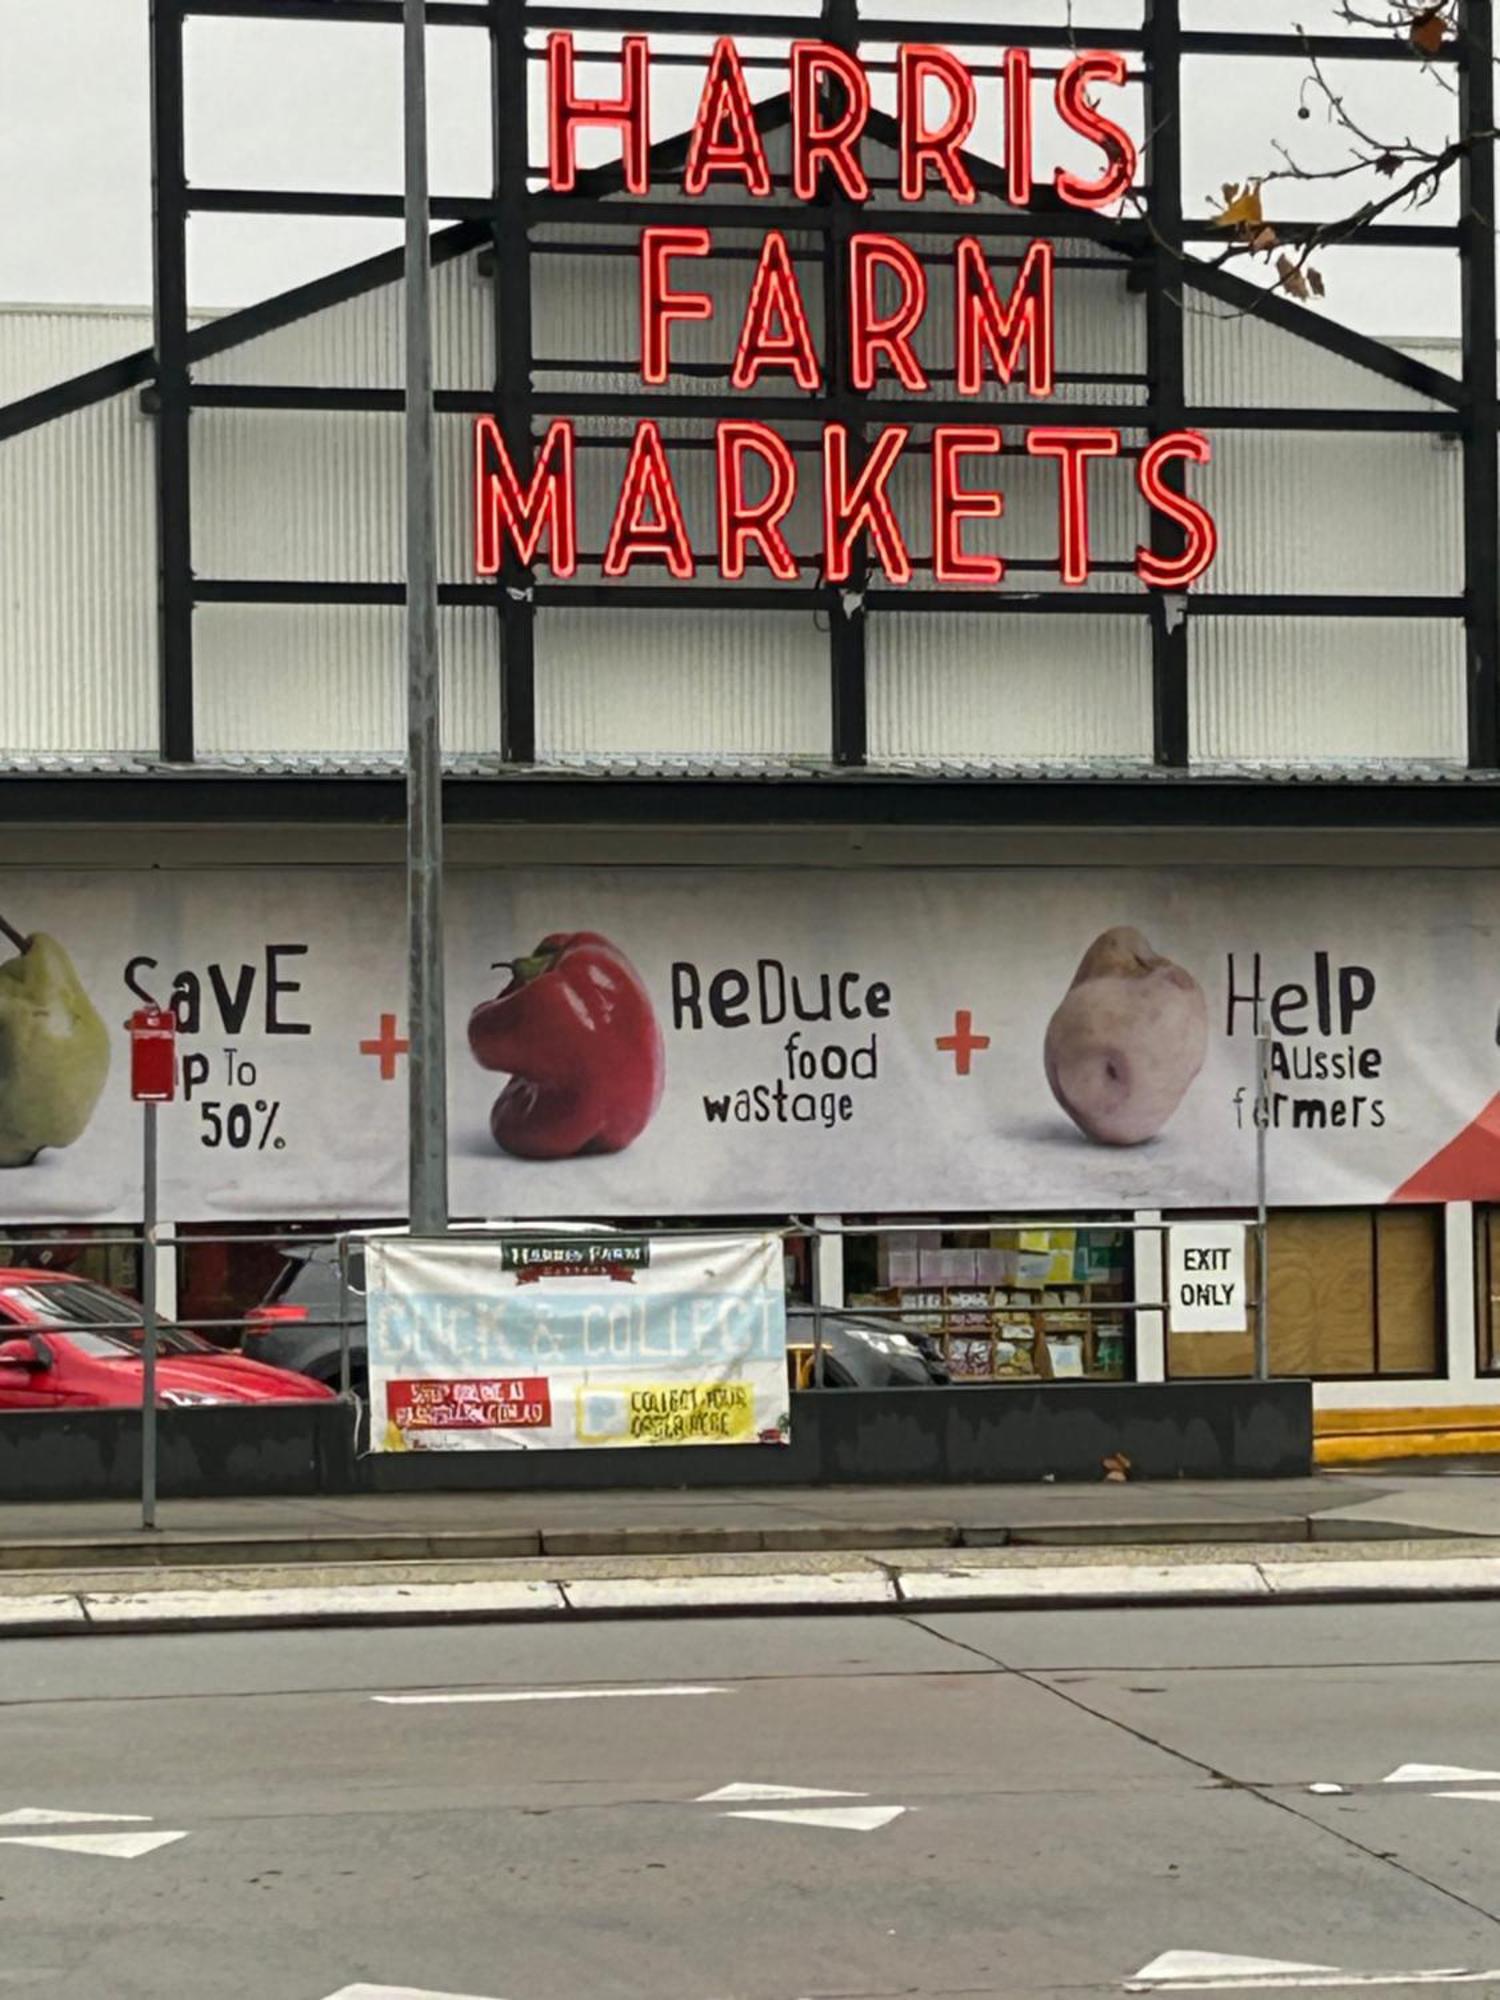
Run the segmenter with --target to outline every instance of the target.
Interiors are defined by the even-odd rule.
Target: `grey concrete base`
[[[360,1454],[354,1409],[335,1402],[162,1411],[159,1424],[160,1492],[164,1498],[375,1493],[580,1491],[886,1485],[1099,1482],[1107,1461],[1124,1460],[1134,1480],[1282,1479],[1308,1475],[1312,1465],[1312,1391],[1306,1382],[1141,1385],[1079,1383],[990,1388],[827,1392],[793,1397],[791,1446],[598,1451]],[[127,1499],[140,1490],[140,1413],[99,1409],[74,1413],[26,1412],[0,1414],[0,1501]]]

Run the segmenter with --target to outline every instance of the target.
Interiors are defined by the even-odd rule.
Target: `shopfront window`
[[[938,1343],[954,1381],[1129,1379],[1134,1373],[1133,1338],[1134,1259],[1131,1233],[1101,1223],[1063,1227],[939,1228],[851,1235],[846,1256],[847,1305],[891,1313],[893,1326],[922,1332]]]
[[[13,1268],[69,1273],[138,1297],[140,1274],[140,1242],[123,1240],[140,1234],[140,1222],[96,1226],[70,1225],[0,1224],[0,1264]]]
[[[1277,1210],[1270,1215],[1268,1231],[1270,1368],[1275,1377],[1326,1379],[1440,1375],[1444,1366],[1443,1226],[1441,1208],[1395,1207],[1376,1209]],[[1168,1375],[1173,1378],[1247,1376],[1254,1370],[1254,1334],[1176,1333],[1168,1325]],[[1251,1297],[1260,1294],[1253,1231],[1249,1247]]]
[[[243,1333],[245,1316],[254,1307],[276,1300],[296,1282],[298,1302],[309,1307],[323,1296],[317,1282],[326,1261],[330,1314],[337,1313],[337,1256],[331,1240],[340,1231],[365,1225],[330,1223],[252,1223],[239,1226],[224,1224],[182,1224],[177,1232],[177,1319],[220,1347],[238,1347]]]
[[[1482,1373],[1500,1373],[1500,1205],[1488,1205],[1475,1210],[1476,1292],[1476,1317],[1478,1333],[1478,1366]]]

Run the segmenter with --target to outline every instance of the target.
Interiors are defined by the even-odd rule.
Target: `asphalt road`
[[[1277,1991],[1359,1995],[1437,1968],[1500,1969],[1500,1604],[756,1620],[34,1641],[0,1644],[0,1815],[56,1813],[57,1821],[0,1823],[0,2000],[327,2000],[347,1992],[516,2000],[812,2000],[813,1996],[961,1995],[1023,2000],[1116,1993],[1169,1952],[1220,1953],[1232,1963],[1167,1959],[1159,1991]],[[186,1834],[134,1858],[11,1842]],[[704,1795],[748,1784],[863,1796],[739,1802]],[[588,1698],[390,1704],[371,1697],[425,1691]],[[874,1826],[734,1818],[737,1810],[867,1814]],[[1459,1767],[1497,1777],[1381,1782],[1404,1764]],[[1236,1957],[1333,1966],[1333,1974],[1235,1972]],[[1500,1992],[1493,1979],[1429,1981],[1419,1990]]]

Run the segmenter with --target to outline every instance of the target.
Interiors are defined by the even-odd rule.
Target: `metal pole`
[[[149,1100],[143,1104],[143,1215],[141,1289],[143,1324],[142,1427],[142,1529],[148,1531],[156,1529],[157,1477],[157,1442],[156,1369],[158,1340],[156,1251],[157,1247],[157,1104]]]
[[[340,1356],[339,1362],[340,1396],[347,1401],[351,1395],[352,1379],[349,1321],[348,1236],[340,1236],[338,1248],[339,1270],[339,1302]]]
[[[1270,1101],[1270,1062],[1271,1036],[1262,1028],[1257,1034],[1256,1145],[1257,1265],[1257,1292],[1255,1362],[1256,1379],[1266,1381],[1270,1375],[1268,1307],[1267,1144]]]
[[[426,0],[404,0],[405,194],[406,533],[408,712],[408,808],[409,1214],[414,1236],[442,1235],[448,1224],[446,1073],[442,912],[443,828],[440,690],[434,497],[433,388],[425,52]]]
[[[809,1288],[814,1324],[814,1352],[813,1385],[817,1390],[825,1389],[824,1340],[820,1249],[821,1233],[815,1229],[806,1240],[809,1254]]]

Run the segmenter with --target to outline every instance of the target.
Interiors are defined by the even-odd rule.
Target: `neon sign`
[[[1004,518],[1003,463],[1008,452],[1056,465],[1060,580],[1081,587],[1091,575],[1090,466],[1123,456],[1121,429],[1058,423],[1002,432],[989,405],[986,422],[935,424],[930,441],[932,574],[941,585],[994,587],[1006,574],[1003,558],[964,547],[966,524]],[[980,398],[991,380],[1044,402],[1056,392],[1055,250],[1044,237],[1030,242],[1008,291],[998,284],[978,235],[962,236],[952,248],[951,373],[959,398]],[[1003,164],[1008,202],[1025,209],[1043,183],[1065,204],[1089,211],[1113,208],[1133,185],[1139,158],[1129,131],[1100,108],[1099,94],[1127,83],[1126,60],[1112,51],[1077,54],[1058,75],[1053,99],[1060,122],[1099,154],[1097,168],[1038,172],[1030,53],[1012,48],[1003,56]],[[564,581],[577,573],[577,437],[570,419],[554,421],[523,479],[493,418],[480,416],[474,429],[475,561],[480,575],[498,575],[507,553]],[[891,585],[909,584],[916,565],[890,493],[894,475],[911,447],[912,424],[891,422],[868,440],[833,421],[802,448],[822,469],[820,577],[835,585],[851,579],[861,545]],[[890,381],[913,399],[933,390],[915,344],[933,309],[928,266],[900,236],[874,229],[851,233],[843,245],[850,385],[863,395]],[[783,528],[804,476],[795,449],[768,423],[746,416],[715,425],[717,572],[735,582],[755,563],[788,584],[805,574]],[[930,199],[973,206],[979,195],[966,153],[980,116],[975,76],[953,52],[930,44],[905,44],[897,52],[899,195],[912,208]],[[797,41],[788,52],[792,186],[799,201],[816,202],[829,185],[858,204],[872,193],[860,151],[872,113],[871,80],[857,56],[832,44]],[[548,185],[561,194],[577,188],[579,132],[604,127],[620,136],[625,190],[644,197],[651,187],[651,41],[640,34],[622,39],[616,97],[582,97],[573,35],[548,38]],[[815,397],[828,387],[795,257],[781,228],[764,233],[734,349],[730,388],[746,393],[765,381]],[[773,196],[773,179],[737,44],[724,36],[711,52],[681,178],[689,202],[732,180],[749,203]],[[636,424],[602,565],[617,580],[648,564],[686,581],[700,568],[658,422]],[[656,388],[671,380],[675,328],[715,321],[720,303],[689,278],[714,257],[714,233],[685,214],[681,226],[642,228],[639,239],[640,378]],[[1220,539],[1212,514],[1186,491],[1182,468],[1208,465],[1213,449],[1201,433],[1181,429],[1156,438],[1135,462],[1136,487],[1151,515],[1171,525],[1176,554],[1138,547],[1134,568],[1148,589],[1185,591],[1211,567]]]

